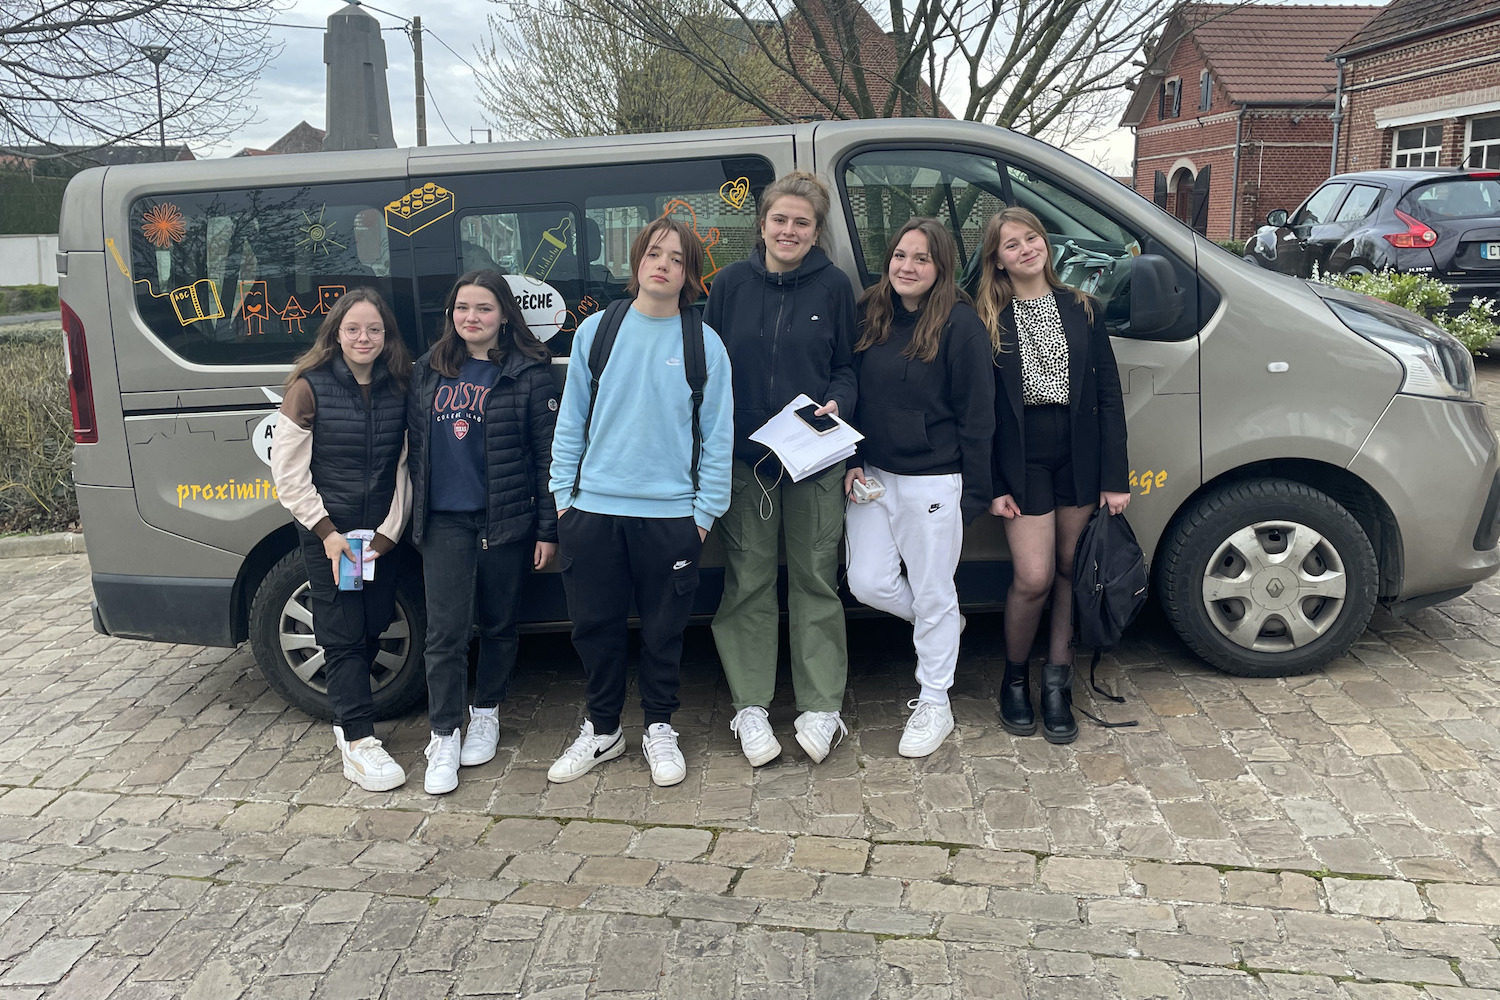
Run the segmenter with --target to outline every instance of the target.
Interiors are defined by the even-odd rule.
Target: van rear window
[[[391,255],[383,207],[406,194],[399,181],[154,195],[135,200],[130,211],[130,271],[139,317],[165,347],[188,362],[209,365],[263,365],[290,363],[311,344],[321,320],[338,297],[351,287],[370,286],[391,300]]]

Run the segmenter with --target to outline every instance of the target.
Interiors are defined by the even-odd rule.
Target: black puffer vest
[[[313,444],[310,468],[312,481],[337,531],[377,527],[390,511],[406,426],[405,400],[382,364],[373,369],[368,401],[342,356],[336,356],[330,364],[303,374],[313,390],[316,406],[312,435]]]

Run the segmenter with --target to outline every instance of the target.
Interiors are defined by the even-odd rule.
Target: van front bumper
[[[96,632],[109,636],[161,642],[227,647],[236,645],[230,631],[234,619],[230,611],[235,581],[230,579],[182,578],[93,573],[92,581],[95,598],[91,605]]]
[[[1402,558],[1399,593],[1385,597],[1403,602],[1466,588],[1500,570],[1500,550],[1492,541],[1483,548],[1488,527],[1496,515],[1500,446],[1487,421],[1484,404],[1397,394],[1348,468],[1375,489],[1391,510],[1399,532]]]

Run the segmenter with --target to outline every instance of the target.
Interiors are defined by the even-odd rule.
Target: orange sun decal
[[[186,227],[180,210],[174,204],[160,204],[145,212],[142,229],[148,240],[158,248],[167,249],[185,237]]]

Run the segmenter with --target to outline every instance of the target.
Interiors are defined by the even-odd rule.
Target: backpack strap
[[[1124,697],[1112,694],[1098,686],[1096,672],[1102,656],[1102,650],[1094,649],[1090,667],[1090,685],[1094,692],[1113,702],[1123,704],[1127,701]],[[1080,713],[1104,728],[1120,728],[1135,727],[1139,725],[1139,720],[1133,720],[1118,722],[1108,722],[1082,708],[1075,703],[1073,707]]]
[[[582,464],[590,441],[590,429],[602,373],[607,364],[620,327],[631,304],[630,299],[616,299],[606,307],[592,342],[589,356],[590,384],[590,395],[583,428],[583,443],[571,493],[571,498],[576,498],[580,490]]]
[[[690,307],[681,311],[684,370],[691,391],[692,411],[691,421],[692,439],[691,480],[695,496],[699,489],[699,470],[702,447],[702,435],[700,414],[707,377],[705,340],[701,315],[697,307]]]

